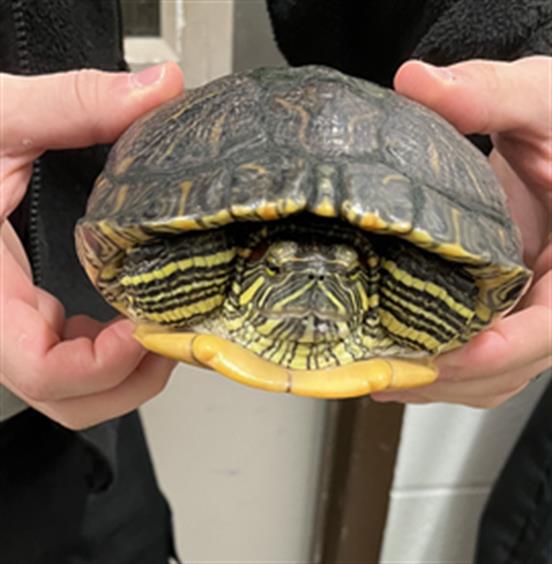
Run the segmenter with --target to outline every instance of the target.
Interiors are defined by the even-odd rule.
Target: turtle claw
[[[133,336],[147,349],[167,357],[190,364],[209,368],[245,385],[274,392],[292,393],[301,396],[331,399],[346,398],[366,395],[380,390],[407,388],[432,383],[437,376],[437,370],[431,360],[424,361],[387,358],[375,358],[344,366],[319,370],[297,370],[289,369],[263,359],[239,345],[218,336],[194,333],[174,332],[146,325],[138,325]]]

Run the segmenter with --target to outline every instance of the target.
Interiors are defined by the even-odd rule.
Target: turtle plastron
[[[218,336],[188,332],[168,331],[162,328],[139,323],[133,336],[147,349],[167,357],[190,364],[209,368],[242,384],[274,392],[291,393],[301,396],[335,399],[361,396],[382,390],[408,388],[425,385],[433,382],[437,376],[437,370],[431,358],[411,360],[378,357],[343,366],[320,370],[293,370],[265,360],[241,346]]]

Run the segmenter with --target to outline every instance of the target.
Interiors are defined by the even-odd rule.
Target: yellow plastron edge
[[[431,359],[425,360],[415,360],[388,358],[375,358],[343,366],[320,370],[292,370],[265,360],[241,346],[218,336],[194,333],[183,333],[166,331],[161,328],[147,325],[138,325],[133,336],[147,349],[166,357],[193,365],[207,367],[245,385],[274,392],[292,393],[301,396],[331,399],[355,397],[382,390],[408,388],[424,385],[433,382],[437,376],[437,370]]]

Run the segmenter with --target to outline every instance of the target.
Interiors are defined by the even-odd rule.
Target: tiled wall
[[[492,484],[540,394],[550,377],[543,377],[531,385],[520,395],[501,407],[487,411],[443,405],[409,407],[406,412],[387,525],[381,564],[463,564],[472,562],[478,521]]]

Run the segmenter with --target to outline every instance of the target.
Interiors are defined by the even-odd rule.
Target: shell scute
[[[461,137],[453,127],[439,116],[419,104],[394,96],[389,99],[389,106],[386,113],[388,117],[382,128],[383,150],[382,156],[385,163],[414,181],[433,191],[445,192],[451,200],[463,202],[464,206],[488,215],[504,216],[506,202],[501,190],[497,190],[497,182],[488,165],[484,156],[472,145]]]
[[[423,107],[382,88],[323,67],[252,70],[222,78],[174,100],[136,122],[115,145],[90,200],[87,214],[80,224],[92,231],[104,223],[127,245],[168,232],[219,227],[235,221],[273,221],[303,211],[348,222],[365,229],[397,235],[452,260],[482,266],[495,264],[493,274],[522,267],[520,238],[508,212],[505,197],[483,156],[440,117]]]
[[[379,163],[350,163],[344,167],[343,176],[343,184],[344,200],[348,203],[345,209],[346,214],[354,213],[357,219],[353,222],[366,229],[372,229],[378,231],[394,231],[402,233],[408,232],[412,227],[412,222],[414,218],[414,204],[412,186],[409,179],[383,164]],[[374,223],[374,216],[380,220],[380,227]]]

